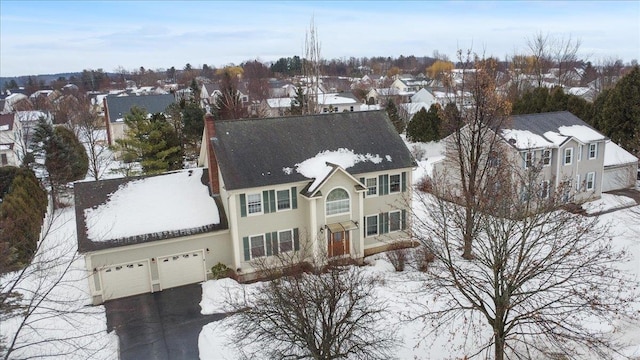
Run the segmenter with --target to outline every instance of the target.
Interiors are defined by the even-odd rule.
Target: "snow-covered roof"
[[[318,96],[318,100],[319,104],[324,105],[347,104],[352,104],[357,102],[355,99],[338,95],[338,94],[333,93],[331,94],[322,94]]]
[[[371,162],[375,164],[381,163],[384,159],[378,154],[358,154],[351,150],[344,148],[340,148],[333,151],[329,150],[321,151],[314,156],[294,165],[293,167],[283,167],[283,172],[288,175],[294,171],[309,179],[314,179],[314,182],[309,186],[308,191],[310,193],[314,192],[317,188],[331,172],[333,168],[330,164],[338,165],[345,170],[352,167],[358,163],[365,162]],[[384,158],[386,161],[391,162],[393,158],[389,155],[385,155]]]
[[[76,212],[83,220],[86,239],[94,243],[107,242],[118,239],[138,238],[156,240],[199,233],[213,230],[215,226],[221,224],[221,217],[218,204],[209,194],[209,187],[204,184],[202,167],[159,175],[134,179],[112,179],[120,183],[113,185],[108,181],[76,183]],[[110,186],[114,188],[110,191],[103,190]],[[94,201],[93,205],[86,201]]]
[[[291,103],[292,99],[287,97],[288,98],[274,98],[266,99],[268,106],[272,108],[287,108],[291,107]]]
[[[431,105],[425,102],[416,102],[414,103],[405,103],[398,105],[411,117],[421,110],[423,108],[428,111]]]
[[[615,143],[610,140],[606,141],[604,156],[604,167],[613,166],[634,163],[636,163],[640,160],[634,156]]]
[[[592,128],[582,120],[569,112],[565,111],[557,112],[530,114],[512,116],[508,125],[508,129],[502,129],[501,135],[518,149],[528,149],[546,147],[556,147],[561,145],[572,138],[584,144],[597,141],[602,141],[606,139],[604,135]]]

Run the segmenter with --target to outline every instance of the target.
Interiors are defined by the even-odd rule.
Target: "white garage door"
[[[148,259],[135,262],[109,266],[100,270],[100,274],[103,296],[103,301],[149,292],[151,292],[151,287],[149,265]]]
[[[633,165],[628,167],[621,167],[604,170],[603,177],[602,192],[622,189],[626,188],[633,187],[635,183],[635,180],[633,172]]]
[[[198,282],[205,281],[206,277],[203,250],[190,252],[163,257],[158,257],[158,267],[161,289],[165,289]]]

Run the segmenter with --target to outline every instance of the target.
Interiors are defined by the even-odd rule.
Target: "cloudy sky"
[[[151,69],[182,68],[188,63],[195,67],[205,64],[216,67],[248,60],[274,61],[281,57],[302,55],[305,35],[313,16],[321,45],[321,56],[327,59],[338,58],[405,55],[430,56],[435,50],[454,58],[457,49],[472,49],[477,52],[502,57],[526,51],[526,39],[540,33],[559,38],[581,39],[580,57],[595,61],[615,57],[627,62],[640,58],[640,1],[607,2],[603,1],[538,2],[504,1],[395,1],[349,1],[323,2],[291,1],[233,2],[211,1],[104,1],[22,1],[0,0],[0,76],[49,74],[102,68],[106,72],[121,67],[131,70],[144,66]]]

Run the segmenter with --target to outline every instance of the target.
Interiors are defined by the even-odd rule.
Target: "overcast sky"
[[[112,71],[121,66],[128,70],[137,69],[141,66],[152,69],[175,67],[182,68],[188,63],[198,68],[203,64],[218,67],[231,63],[238,64],[247,60],[274,61],[281,57],[302,56],[305,33],[313,16],[321,46],[321,54],[324,59],[357,57],[413,55],[418,56],[431,56],[435,50],[454,58],[457,49],[468,49],[502,58],[526,50],[526,39],[540,32],[555,37],[581,39],[580,57],[596,62],[606,58],[620,58],[626,62],[640,58],[640,1],[607,2],[603,1],[539,2],[501,1],[490,2],[416,1],[397,2],[367,1],[314,2],[300,1],[273,2],[167,1],[105,2],[83,1],[18,1],[0,0],[0,76],[35,75],[98,69]]]

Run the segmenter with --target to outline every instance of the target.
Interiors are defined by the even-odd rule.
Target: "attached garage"
[[[201,249],[200,251],[196,251],[162,257],[158,257],[158,270],[161,289],[176,287],[188,284],[206,281],[206,273],[204,253]]]
[[[610,191],[634,187],[636,182],[638,165],[638,159],[634,156],[610,140],[606,142],[605,149],[604,169],[602,183],[602,192]]]
[[[123,264],[108,266],[100,269],[100,282],[103,288],[102,292],[104,301],[105,300],[146,293],[151,291],[151,277],[150,268],[148,260],[142,260]]]

